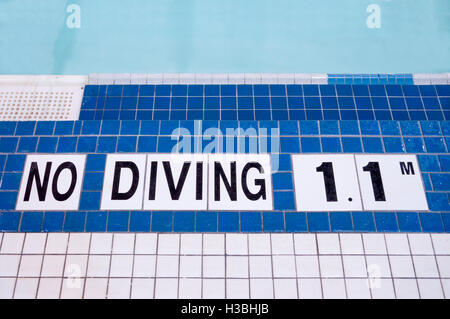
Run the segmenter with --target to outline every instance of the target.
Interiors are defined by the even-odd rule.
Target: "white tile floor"
[[[0,298],[237,298],[450,298],[450,234],[215,234],[149,234],[49,233],[6,233],[0,235]]]

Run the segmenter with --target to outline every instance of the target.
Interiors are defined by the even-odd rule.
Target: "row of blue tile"
[[[0,213],[0,231],[7,232],[125,232],[268,232],[397,232],[450,232],[450,213],[380,212],[342,212],[330,213],[326,212],[308,213],[256,212],[115,212],[99,211],[95,212],[4,212]]]
[[[450,121],[374,121],[370,120],[354,121],[338,121],[334,120],[320,121],[220,121],[216,120],[198,121],[152,121],[105,120],[101,121],[28,121],[21,122],[9,121],[0,121],[0,136],[38,136],[97,135],[172,135],[176,129],[183,129],[183,133],[188,132],[192,135],[204,134],[206,130],[209,135],[212,129],[217,129],[218,134],[227,134],[227,129],[231,129],[234,136],[234,130],[239,129],[246,130],[251,129],[255,131],[246,131],[245,135],[270,135],[273,128],[280,136],[313,135],[362,135],[407,136],[450,136]]]
[[[339,84],[337,85],[297,84],[240,84],[204,85],[194,84],[188,85],[176,84],[174,85],[163,84],[159,85],[86,85],[84,93],[84,97],[134,97],[138,96],[145,97],[167,97],[171,96],[176,97],[225,97],[248,96],[253,97],[270,96],[274,97],[299,96],[368,96],[376,97],[388,96],[393,97],[397,96],[406,97],[413,97],[450,96],[450,90],[449,85],[352,85]]]

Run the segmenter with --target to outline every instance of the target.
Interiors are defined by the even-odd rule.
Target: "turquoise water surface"
[[[0,74],[51,74],[199,72],[266,72],[380,73],[437,73],[450,71],[450,0],[213,0],[0,0]]]

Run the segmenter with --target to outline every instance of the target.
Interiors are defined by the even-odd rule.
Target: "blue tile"
[[[55,123],[54,121],[39,121],[36,126],[35,133],[35,135],[53,135],[53,134]]]
[[[320,133],[323,135],[339,135],[339,128],[338,121],[321,121],[320,124]]]
[[[281,148],[281,152],[286,153],[298,153],[300,152],[300,148],[299,141],[298,137],[281,137],[280,140]]]
[[[26,155],[21,155],[9,154],[7,158],[6,164],[4,170],[6,172],[21,172],[23,171],[26,157]]]
[[[122,94],[123,86],[121,85],[109,85],[107,86],[106,95],[111,96],[121,96]]]
[[[89,154],[87,155],[86,164],[86,170],[87,172],[94,171],[103,171],[105,167],[106,158],[106,154]]]
[[[99,211],[95,212],[89,212],[87,213],[86,224],[86,232],[105,232],[106,230],[106,226],[108,213],[105,211]]]
[[[80,202],[79,207],[80,210],[99,210],[100,206],[101,192],[93,192],[83,191],[81,194]]]
[[[383,139],[386,152],[389,153],[401,153],[405,152],[405,147],[401,138],[399,137],[384,137]]]
[[[284,218],[284,214],[280,212],[263,212],[263,231],[266,232],[281,232],[285,231]]]
[[[410,136],[420,136],[421,134],[421,132],[419,124],[417,121],[399,121],[403,135]]]
[[[437,233],[444,232],[444,228],[442,219],[441,214],[437,213],[420,213],[420,219],[423,231],[426,232],[432,232]]]
[[[395,213],[391,212],[375,212],[375,220],[378,233],[379,232],[398,232],[398,228],[397,221]]]
[[[21,135],[33,135],[35,128],[36,122],[34,121],[29,121],[31,122],[25,121],[23,122],[18,122],[17,125],[15,133],[16,136]]]
[[[363,137],[362,140],[364,148],[364,151],[367,153],[383,153],[383,146],[380,138],[374,137]]]
[[[425,191],[432,191],[432,186],[431,181],[429,175],[430,174],[422,173],[422,177],[424,185]]]
[[[406,146],[406,151],[409,153],[425,153],[426,151],[424,143],[422,139],[423,138],[418,138],[411,137],[407,138],[404,138],[405,148]]]
[[[380,131],[378,123],[378,121],[360,121],[361,134],[364,135],[380,135]]]
[[[442,133],[439,124],[439,122],[435,121],[424,121],[420,122],[423,135],[441,135]]]
[[[0,192],[0,210],[13,210],[15,206],[18,192],[9,191],[7,192]]]
[[[0,231],[9,232],[17,232],[18,230],[19,225],[21,217],[21,213],[19,212],[1,212],[0,215]]]
[[[422,172],[440,172],[439,162],[437,156],[435,155],[417,155],[418,160],[420,168]]]
[[[38,143],[38,137],[21,137],[17,148],[17,152],[20,153],[31,153],[36,151],[37,141]]]
[[[121,122],[117,120],[103,120],[101,126],[101,134],[104,135],[115,135],[119,134],[119,131]]]
[[[395,136],[400,135],[400,130],[397,121],[380,121],[381,133],[384,135],[393,135]]]
[[[241,212],[240,215],[241,232],[261,232],[262,230],[262,214],[259,212]]]
[[[350,212],[331,212],[330,215],[331,231],[334,232],[349,232],[353,231],[353,226],[351,214]]]
[[[63,137],[59,137],[57,149],[57,153],[71,153],[75,152],[78,140],[78,138],[76,137],[67,137],[61,136]]]
[[[13,137],[0,137],[0,152],[3,153],[13,153],[15,150],[17,145],[18,139],[19,138]]]
[[[445,144],[443,138],[435,137],[425,137],[424,139],[427,150],[430,153],[445,153],[447,152]]]
[[[130,222],[129,231],[132,232],[150,232],[151,212],[145,211],[132,211],[130,217]]]
[[[358,153],[362,152],[362,148],[361,139],[358,137],[343,137],[341,138],[342,142],[343,151],[347,153]]]
[[[85,228],[86,218],[86,212],[66,212],[66,214],[64,224],[64,232],[84,232]]]
[[[22,219],[20,225],[20,231],[23,232],[40,232],[41,230],[42,223],[43,217],[43,212],[24,212],[22,215]]]
[[[275,191],[273,194],[274,198],[274,206],[275,210],[295,210],[295,206],[294,193],[292,192],[285,191],[279,192]]]
[[[431,180],[435,191],[450,191],[450,174],[430,174]]]
[[[157,211],[152,213],[152,220],[151,231],[154,232],[172,232],[173,228],[173,212]]]
[[[158,139],[158,152],[163,153],[172,153],[172,152],[177,150],[177,146],[178,140],[176,139],[172,139],[171,137],[161,136]]]
[[[0,190],[19,190],[22,174],[20,173],[4,173],[0,180]]]
[[[323,152],[330,153],[337,153],[342,152],[340,141],[341,140],[337,137],[324,137],[326,138],[321,138]]]
[[[398,222],[400,231],[403,232],[421,232],[421,227],[418,213],[414,212],[398,212],[397,215]]]
[[[12,121],[0,121],[0,135],[14,135],[16,128],[16,126],[18,122]]]
[[[137,85],[124,85],[122,95],[125,96],[137,96],[138,94],[139,86]]]
[[[282,121],[284,122],[280,123],[280,135],[284,136],[288,135],[292,135],[296,136],[299,134],[298,123],[297,121]]]
[[[43,221],[42,230],[44,232],[61,232],[63,228],[63,225],[65,214],[64,212],[45,212]]]
[[[123,135],[138,135],[139,133],[140,125],[140,121],[131,121],[125,120],[121,122],[120,134]]]
[[[308,229],[307,224],[306,213],[294,212],[290,213],[285,213],[286,227],[286,232],[307,232]]]
[[[239,232],[239,213],[237,212],[221,212],[219,213],[218,214],[218,231],[221,232]]]
[[[376,230],[375,227],[374,216],[372,212],[352,212],[353,221],[354,227],[355,232],[373,232]]]
[[[303,135],[318,135],[319,133],[318,122],[316,121],[300,121],[300,133]]]
[[[82,124],[82,134],[85,135],[98,135],[100,131],[101,121],[83,121]]]
[[[304,137],[306,138],[301,138],[301,144],[302,152],[305,153],[320,153],[321,151],[320,139],[318,138],[308,138]]]
[[[450,172],[450,155],[439,155],[439,162],[441,166],[441,170],[444,172]],[[439,169],[439,166],[436,167]]]
[[[105,137],[101,136],[98,138],[97,151],[99,153],[114,153],[116,149],[117,137]]]
[[[130,214],[129,211],[110,211],[108,214],[107,227],[107,231],[112,232],[123,232],[128,231],[129,218]]]
[[[315,212],[311,213],[307,213],[308,227],[309,231],[312,232],[329,232],[330,230],[330,226],[328,213],[324,212]]]
[[[58,138],[56,137],[40,137],[37,149],[37,152],[42,153],[55,153],[56,147],[58,140]]]
[[[125,152],[132,153],[136,151],[137,137],[135,136],[121,136],[118,138],[117,151],[118,152]]]
[[[196,219],[196,231],[199,232],[217,232],[218,226],[217,212],[197,212]]]
[[[97,191],[101,191],[102,190],[103,180],[103,176],[104,176],[103,172],[98,172],[94,173],[92,172],[86,172],[84,178],[83,186],[83,190]]]
[[[194,232],[195,230],[195,212],[177,211],[179,212],[174,212],[174,231],[177,232]]]
[[[293,190],[293,185],[292,174],[290,173],[273,173],[275,174],[272,174],[273,190]]]
[[[138,152],[144,152],[142,153],[152,152],[156,152],[157,141],[157,137],[155,136],[140,136],[138,142]]]
[[[439,193],[427,192],[426,195],[429,208],[430,211],[450,211],[450,207],[449,200],[446,193]]]
[[[97,137],[85,137],[81,136],[78,138],[77,151],[77,152],[84,153],[95,152],[97,144]]]
[[[86,85],[84,89],[84,96],[97,96],[99,93],[99,86],[97,85]]]
[[[449,233],[450,231],[450,213],[442,213],[441,215],[445,230],[445,232]]]

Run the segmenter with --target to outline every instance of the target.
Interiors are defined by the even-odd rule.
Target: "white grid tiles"
[[[283,298],[450,298],[450,234],[227,234],[83,233],[0,233],[0,299],[17,298],[63,299],[94,298],[206,298]]]

